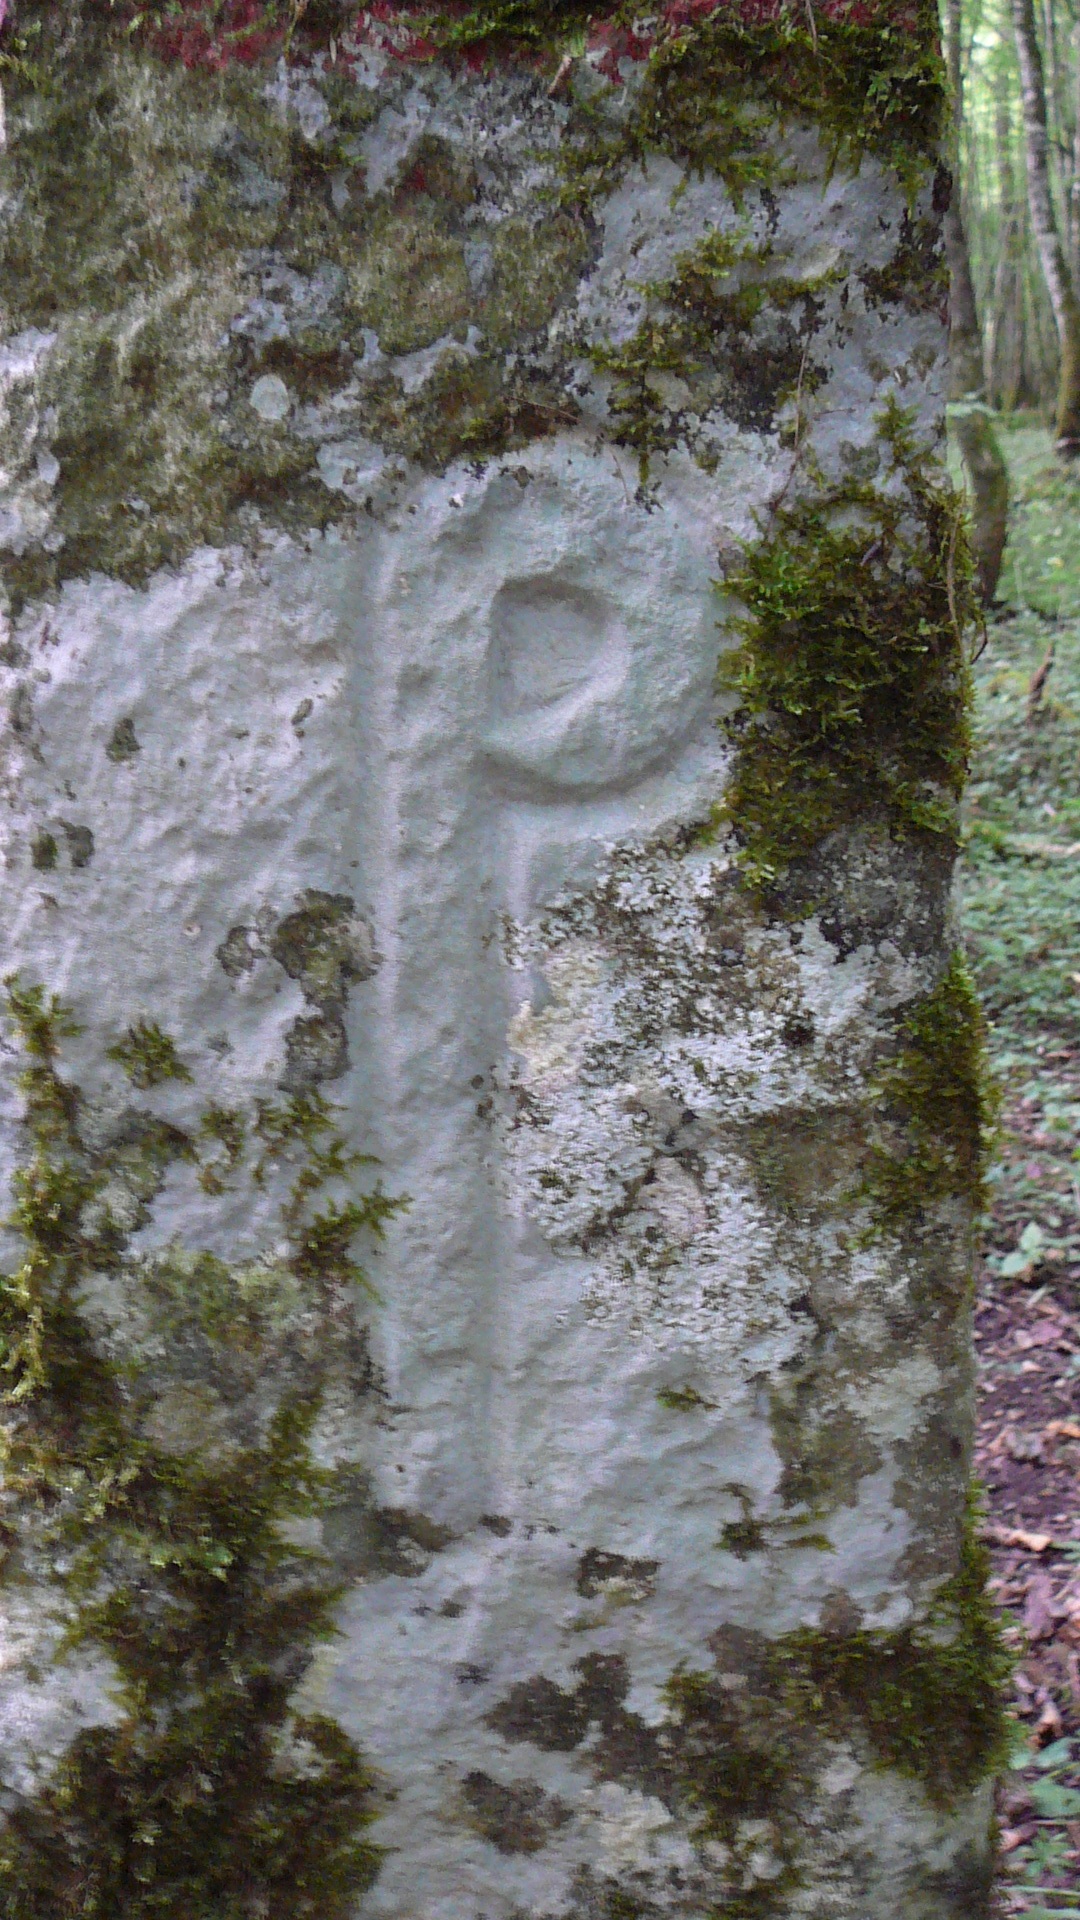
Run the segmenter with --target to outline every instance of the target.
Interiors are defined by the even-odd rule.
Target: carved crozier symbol
[[[513,788],[539,797],[545,789],[584,794],[632,784],[677,749],[700,711],[707,663],[702,649],[699,659],[679,661],[673,685],[670,640],[666,673],[656,670],[665,635],[651,608],[622,608],[588,584],[580,560],[572,571],[507,579],[494,596],[489,617],[489,704],[483,743],[487,759]]]

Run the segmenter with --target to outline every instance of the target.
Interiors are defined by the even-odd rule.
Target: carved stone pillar
[[[939,461],[945,358],[939,70],[929,7],[666,5],[638,22],[573,7],[302,9],[57,7],[21,1],[9,26],[2,533],[8,564],[3,971],[9,978],[3,1159],[13,1196],[3,1314],[8,1439],[0,1905],[17,1920],[364,1916],[366,1920],[947,1920],[984,1913],[999,1663],[969,1511],[969,1238],[983,1143],[977,1022],[948,907],[965,731],[969,570]]]

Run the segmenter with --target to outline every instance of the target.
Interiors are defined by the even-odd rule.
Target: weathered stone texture
[[[968,1125],[963,1062],[920,1122],[951,953],[949,783],[930,769],[914,827],[873,806],[771,865],[716,807],[749,736],[716,665],[746,639],[729,580],[788,507],[826,498],[832,525],[867,535],[840,597],[904,562],[866,504],[876,488],[956,612],[963,565],[925,501],[942,420],[937,182],[928,156],[914,184],[872,151],[853,172],[810,118],[767,119],[771,177],[742,191],[657,145],[586,191],[565,168],[594,118],[616,147],[650,68],[574,41],[574,62],[403,60],[370,31],[325,52],[205,73],[76,8],[40,53],[53,79],[9,98],[3,537],[9,561],[2,972],[61,996],[79,1023],[47,1070],[82,1089],[52,1131],[10,1039],[2,1155],[9,1181],[34,1140],[85,1182],[58,1228],[22,1212],[53,1309],[60,1289],[109,1377],[116,1431],[85,1476],[48,1419],[49,1357],[10,1414],[22,1473],[63,1488],[75,1544],[11,1507],[10,1658],[2,1681],[4,1804],[15,1814],[96,1723],[145,1727],[107,1622],[57,1663],[39,1625],[49,1559],[69,1571],[90,1484],[110,1547],[95,1582],[133,1580],[118,1463],[130,1444],[144,1530],[166,1525],[154,1490],[172,1459],[218,1490],[271,1444],[282,1409],[315,1408],[311,1454],[332,1476],[306,1515],[282,1496],[285,1536],[330,1556],[339,1637],[274,1655],[294,1712],[337,1723],[372,1770],[369,1920],[652,1920],[664,1915],[969,1920],[984,1910],[991,1736],[956,1730],[989,1710],[965,1516],[971,1389],[966,1285],[971,1194],[934,1130]],[[128,1588],[132,1617],[188,1599],[166,1551]],[[215,1913],[348,1913],[351,1903],[244,1905],[223,1864]],[[926,1188],[896,1201],[889,1168],[925,1152]],[[150,1905],[114,1871],[114,1913],[189,1912]],[[46,1819],[59,1877],[72,1871],[62,1809]],[[85,1621],[86,1599],[62,1581],[51,1597]],[[51,1917],[48,1889],[12,1913]],[[952,667],[960,758],[962,670]]]

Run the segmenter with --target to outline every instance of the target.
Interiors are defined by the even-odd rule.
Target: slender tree
[[[992,279],[985,304],[984,357],[988,398],[1003,411],[1010,412],[1016,407],[1022,387],[1024,339],[1020,259],[1022,252],[1022,204],[1017,193],[1013,164],[1011,104],[1003,64],[998,62],[995,78],[994,120],[995,182],[997,189],[997,246]]]
[[[1012,16],[1020,74],[1030,215],[1042,271],[1051,302],[1058,339],[1059,367],[1055,430],[1057,452],[1070,460],[1080,454],[1080,304],[1060,233],[1051,189],[1047,103],[1043,62],[1038,37],[1033,0],[1012,0]]]
[[[943,225],[950,281],[950,399],[956,403],[951,419],[968,477],[972,503],[973,543],[981,596],[985,605],[993,599],[1001,567],[1007,529],[1008,473],[994,433],[991,415],[985,404],[983,346],[963,215],[960,176],[960,136],[963,90],[960,0],[947,0],[946,43],[954,107],[952,147],[953,189]]]

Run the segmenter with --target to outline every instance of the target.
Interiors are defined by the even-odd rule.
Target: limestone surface
[[[912,831],[871,800],[764,874],[723,797],[755,739],[746,696],[747,560],[802,502],[846,540],[838,605],[927,551],[952,595],[962,565],[932,502],[944,363],[934,166],[913,183],[879,152],[840,165],[820,123],[759,101],[758,175],[743,186],[661,142],[617,156],[653,69],[584,35],[549,59],[409,58],[378,22],[214,73],[186,65],[85,7],[41,42],[51,84],[9,84],[5,227],[9,261],[0,533],[7,559],[1,962],[10,995],[1,1152],[9,1192],[7,1585],[0,1772],[12,1914],[361,1914],[365,1920],[605,1920],[804,1915],[819,1920],[973,1920],[986,1903],[991,1745],[963,1747],[989,1687],[965,1517],[972,1393],[966,1286],[972,1193],[958,1174],[892,1206],[880,1171],[938,1150],[896,1077],[935,1068],[928,1032],[951,966],[949,787],[928,759]],[[224,1820],[242,1767],[190,1719],[229,1669],[268,1782],[289,1775],[283,1832],[354,1753],[364,1853],[303,1895],[301,1868],[205,1861],[187,1780],[205,1740],[207,1833]],[[269,1655],[164,1626],[320,1580],[332,1638],[283,1627]],[[318,1486],[269,1479],[257,1549],[230,1510],[294,1420]],[[134,1645],[185,1683],[139,1695]],[[799,650],[808,588],[795,579],[777,617]],[[586,183],[569,163],[601,135],[618,159]],[[110,1770],[123,1819],[93,1801],[93,1770]],[[77,1885],[107,1904],[58,1904]]]

